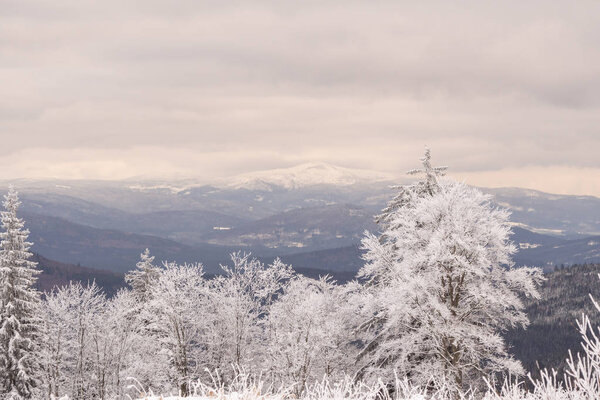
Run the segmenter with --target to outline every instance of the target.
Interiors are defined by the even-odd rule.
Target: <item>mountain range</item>
[[[133,267],[142,251],[148,247],[158,260],[203,263],[208,273],[219,273],[219,264],[227,262],[229,253],[236,250],[250,252],[266,261],[278,256],[300,268],[341,273],[355,273],[361,265],[359,244],[365,230],[378,231],[373,218],[394,195],[393,184],[408,182],[381,173],[344,168],[321,163],[312,163],[291,168],[252,173],[208,183],[188,179],[175,181],[137,180],[115,181],[28,181],[0,182],[0,190],[4,190],[10,182],[19,190],[23,203],[20,210],[27,223],[36,252],[55,261],[122,273]],[[512,238],[519,249],[514,261],[520,265],[539,265],[551,270],[557,264],[600,262],[600,199],[595,197],[556,195],[521,188],[484,189],[498,206],[508,208],[514,225]]]

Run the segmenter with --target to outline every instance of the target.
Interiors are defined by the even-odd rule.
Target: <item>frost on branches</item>
[[[151,296],[153,301],[150,305],[154,317],[152,334],[159,344],[160,352],[167,357],[169,367],[166,380],[174,381],[183,395],[188,395],[188,382],[201,366],[203,345],[201,346],[203,333],[206,328],[205,321],[206,317],[202,305],[206,300],[207,294],[203,270],[201,264],[179,265],[175,263],[167,263],[156,284],[152,286]],[[156,372],[160,373],[157,367]]]
[[[288,385],[294,385],[293,391],[296,396],[300,396],[308,385],[323,379],[339,379],[353,367],[354,346],[349,343],[349,324],[347,318],[350,314],[347,310],[349,306],[347,288],[336,284],[327,277],[317,280],[304,277],[295,277],[285,288],[282,295],[270,310],[269,321],[271,329],[270,346],[267,347],[269,368],[276,381]]]
[[[71,399],[124,399],[129,376],[139,376],[139,367],[143,367],[144,359],[140,359],[148,345],[140,339],[140,324],[138,301],[129,290],[123,290],[111,299],[107,299],[100,289],[93,283],[84,286],[77,281],[47,293],[41,308],[41,316],[44,322],[43,335],[39,357],[44,373],[43,377],[44,385],[39,386],[36,398],[61,398],[66,395]],[[160,376],[160,369],[156,367],[154,376]]]
[[[381,225],[384,229],[388,228],[392,221],[394,214],[410,203],[411,199],[414,195],[421,196],[430,196],[434,194],[438,187],[438,177],[444,176],[447,166],[437,167],[431,166],[431,154],[429,149],[427,148],[424,156],[421,160],[423,164],[424,169],[415,169],[408,171],[409,175],[425,174],[425,179],[417,182],[414,184],[396,186],[392,187],[398,191],[397,195],[389,203],[380,216],[376,216],[376,222]]]
[[[215,278],[211,283],[212,305],[210,312],[213,329],[209,334],[212,367],[221,371],[231,370],[231,366],[260,370],[264,366],[266,349],[271,346],[269,334],[272,327],[267,323],[270,309],[277,296],[286,285],[293,273],[291,267],[276,259],[271,265],[266,265],[246,254],[238,253],[231,254],[232,266],[222,266],[224,274]],[[235,376],[223,376],[222,378],[230,380]]]
[[[461,183],[438,179],[439,169],[432,168],[428,151],[424,160],[426,180],[415,185],[402,187],[401,201],[388,207],[380,238],[368,233],[363,240],[365,265],[359,273],[366,281],[363,331],[365,345],[361,354],[363,366],[362,373],[367,376],[391,378],[394,371],[417,385],[426,386],[432,382],[446,382],[458,389],[482,386],[484,377],[488,379],[501,371],[518,375],[524,373],[521,364],[509,355],[500,332],[510,327],[527,325],[528,320],[523,310],[522,296],[537,297],[536,283],[541,279],[541,270],[530,268],[514,268],[510,257],[517,251],[509,239],[508,213],[491,205],[490,197]]]
[[[27,242],[29,231],[25,229],[23,220],[17,217],[17,212],[20,202],[16,191],[11,187],[3,202],[5,210],[1,213],[2,233],[0,233],[0,387],[0,393],[9,394],[16,398],[31,398],[33,390],[37,384],[37,361],[34,356],[38,331],[38,324],[36,314],[39,304],[39,293],[32,287],[39,272],[36,268],[36,263],[29,261],[32,254],[28,251],[32,243]]]

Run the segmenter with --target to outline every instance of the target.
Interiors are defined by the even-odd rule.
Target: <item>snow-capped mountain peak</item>
[[[333,165],[321,162],[311,162],[288,168],[276,169],[247,173],[232,177],[223,181],[223,186],[236,189],[243,188],[253,190],[268,190],[274,186],[281,187],[287,189],[295,189],[308,186],[317,185],[327,185],[348,186],[361,183],[367,183],[387,181],[392,181],[394,177],[390,174],[367,170],[346,168]]]

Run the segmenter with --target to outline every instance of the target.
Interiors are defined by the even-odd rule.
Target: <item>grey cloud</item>
[[[281,165],[317,158],[391,171],[404,171],[426,143],[458,171],[477,171],[528,166],[570,165],[577,167],[598,167],[600,100],[600,26],[596,23],[600,2],[452,2],[340,1],[274,2],[166,1],[75,1],[54,2],[4,0],[0,17],[0,133],[6,146],[0,148],[0,159],[31,148],[112,150],[113,157],[127,159],[127,150],[146,146],[173,150],[166,159],[176,171],[190,167],[174,154],[181,148],[212,155],[236,152],[222,172]],[[272,161],[254,156],[266,152]]]

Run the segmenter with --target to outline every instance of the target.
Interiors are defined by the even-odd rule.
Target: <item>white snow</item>
[[[278,186],[287,189],[295,189],[308,186],[324,184],[329,185],[347,186],[362,183],[391,181],[394,179],[393,175],[375,171],[358,169],[353,169],[341,167],[325,163],[320,162],[318,163],[308,163],[289,168],[267,170],[254,172],[243,174],[222,180],[220,184],[222,187],[233,188],[237,189],[242,188],[253,190],[270,190],[272,186]]]

